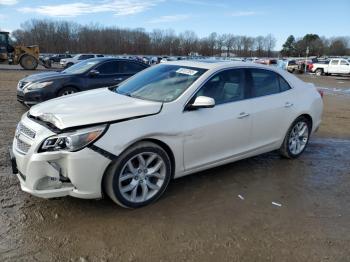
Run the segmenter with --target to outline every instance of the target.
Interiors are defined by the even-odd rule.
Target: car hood
[[[140,117],[159,113],[162,107],[162,103],[138,99],[115,93],[107,88],[103,88],[74,94],[47,101],[32,107],[29,112],[29,115],[44,122],[49,123],[62,130],[68,128],[102,123],[125,120],[131,118]]]
[[[64,78],[68,76],[70,76],[70,74],[68,74],[60,72],[53,71],[51,72],[47,72],[30,75],[31,76],[26,77],[20,81],[27,82],[29,82],[48,81],[60,78]]]

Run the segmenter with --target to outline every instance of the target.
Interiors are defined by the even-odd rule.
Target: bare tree
[[[68,51],[72,53],[89,52],[109,54],[134,54],[141,55],[145,54],[162,55],[188,55],[191,53],[198,53],[205,56],[221,55],[225,50],[226,55],[247,56],[271,56],[276,54],[274,50],[276,43],[275,37],[271,35],[252,37],[244,35],[235,35],[231,33],[223,34],[219,34],[212,32],[209,36],[200,38],[192,31],[187,31],[177,34],[172,29],[164,30],[156,29],[148,33],[144,28],[126,29],[115,27],[104,27],[98,24],[83,25],[66,21],[38,20],[34,19],[21,24],[21,28],[12,32],[12,36],[15,43],[27,45],[38,44],[42,53],[60,53]],[[310,49],[310,54],[317,55],[344,55],[349,54],[350,50],[349,45],[350,41],[348,37],[325,38],[314,34],[308,34],[303,37],[295,39],[293,43],[293,55],[300,56],[305,55],[305,51],[308,45]]]

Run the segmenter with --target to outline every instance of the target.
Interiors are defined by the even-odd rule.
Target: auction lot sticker
[[[179,68],[176,72],[178,73],[192,76],[196,74],[198,71],[185,68]]]

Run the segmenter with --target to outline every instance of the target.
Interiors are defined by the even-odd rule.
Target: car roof
[[[201,68],[210,70],[213,69],[222,69],[236,67],[247,67],[247,66],[251,67],[267,69],[271,69],[275,71],[275,68],[270,66],[254,63],[250,62],[236,61],[224,60],[204,59],[202,60],[181,60],[165,62],[164,64],[168,64],[182,66]]]
[[[106,61],[114,61],[112,60],[119,61],[124,61],[133,62],[141,64],[145,64],[144,63],[136,60],[125,58],[108,57],[98,57],[94,58],[91,58],[87,60],[90,61],[101,61],[99,62]],[[87,61],[86,59],[85,61]],[[146,63],[145,65],[147,65]]]

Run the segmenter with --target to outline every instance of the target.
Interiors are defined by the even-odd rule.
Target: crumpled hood
[[[21,81],[27,82],[48,81],[53,80],[59,78],[63,78],[71,75],[69,74],[53,71],[51,72],[47,72],[35,74],[28,76],[22,79]]]
[[[50,100],[34,106],[30,109],[29,114],[43,121],[48,122],[60,129],[65,129],[71,127],[81,126],[108,122],[149,115],[159,113],[162,107],[162,103],[143,100],[130,97],[118,94],[106,88],[102,88],[70,95]]]

